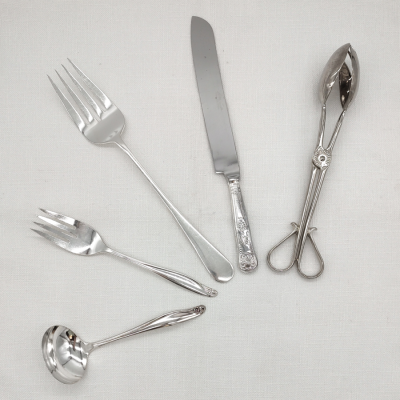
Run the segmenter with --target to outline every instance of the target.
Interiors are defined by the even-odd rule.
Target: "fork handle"
[[[122,333],[109,338],[92,343],[88,344],[89,352],[91,352],[96,349],[107,344],[127,337],[145,332],[156,329],[173,326],[173,325],[188,321],[188,320],[199,317],[201,315],[206,311],[206,307],[202,305],[189,309],[172,311],[157,318],[155,318],[137,327]]]
[[[125,144],[120,136],[117,136],[114,140],[117,145],[126,153],[137,166],[147,179],[152,185],[176,220],[178,224],[186,235],[190,242],[194,248],[206,269],[215,280],[219,282],[227,282],[233,277],[234,273],[233,267],[227,259],[198,231],[190,223],[177,209],[169,200],[148,174]]]
[[[214,297],[219,293],[215,290],[207,286],[202,284],[187,276],[176,271],[171,270],[155,266],[151,264],[143,262],[111,249],[107,249],[106,251],[113,255],[129,261],[139,266],[151,271],[164,278],[172,282],[193,292],[209,297]]]

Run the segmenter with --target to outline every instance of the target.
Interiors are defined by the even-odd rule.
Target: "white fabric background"
[[[398,167],[400,138],[399,27],[400,5],[398,1],[186,1],[182,0],[112,1],[2,1],[1,5],[0,120],[1,125],[0,212],[1,223],[0,290],[1,341],[0,392],[2,399],[207,399],[400,399],[400,272],[399,263],[400,181]],[[47,79],[69,56],[104,90],[125,114],[127,125],[124,137],[129,147],[177,207],[233,263],[236,257],[228,190],[223,178],[214,174],[195,80],[190,43],[190,19],[193,14],[207,19],[214,28],[224,86],[240,160],[242,188],[260,264],[254,275],[238,273],[226,286],[213,282],[164,205],[132,162],[117,148],[97,147],[86,141],[72,124]],[[323,68],[333,51],[350,41],[359,55],[361,70],[360,90],[344,121],[313,222],[319,229],[315,236],[326,264],[326,272],[316,281],[305,281],[293,270],[281,276],[267,269],[265,255],[272,245],[290,231],[290,221],[298,221],[309,179],[310,161],[317,137],[320,112],[316,86]],[[86,340],[95,341],[125,330],[170,310],[200,305],[208,306],[205,315],[190,323],[137,336],[108,346],[92,355],[86,377],[74,386],[63,385],[51,377],[41,357],[41,337],[50,324],[67,324]],[[209,299],[186,291],[111,256],[79,257],[56,248],[29,230],[40,206],[81,219],[96,228],[110,245],[139,259],[179,270],[220,291],[217,298]]]

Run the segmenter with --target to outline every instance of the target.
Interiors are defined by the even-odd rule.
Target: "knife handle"
[[[258,265],[258,261],[254,249],[249,225],[247,215],[244,204],[238,179],[229,179],[228,182],[231,194],[233,215],[234,221],[236,240],[238,248],[239,258],[239,267],[241,271],[246,273],[254,271]]]

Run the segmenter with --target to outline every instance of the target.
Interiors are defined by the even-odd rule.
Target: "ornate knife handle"
[[[240,270],[247,273],[253,271],[258,265],[258,261],[254,249],[252,241],[251,234],[246,211],[245,209],[238,179],[230,179],[228,182],[231,194],[232,202],[232,206],[236,238],[239,256],[239,266]]]

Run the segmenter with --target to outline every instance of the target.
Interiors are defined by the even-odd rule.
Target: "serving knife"
[[[248,220],[239,183],[240,173],[237,153],[234,140],[222,83],[213,29],[209,23],[201,18],[193,16],[191,22],[191,43],[194,66],[199,94],[210,147],[216,173],[224,174],[230,189],[235,232],[239,258],[239,267],[241,271],[246,272],[254,271],[258,264],[252,241]]]

